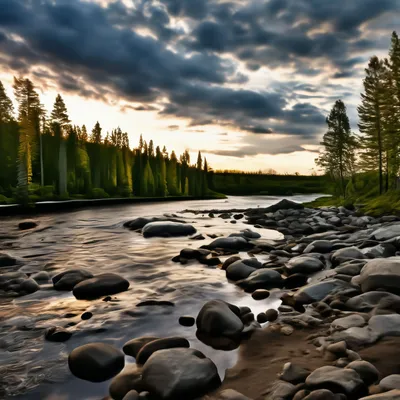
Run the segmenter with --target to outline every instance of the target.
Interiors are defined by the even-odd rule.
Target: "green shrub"
[[[92,188],[90,192],[89,193],[88,197],[92,199],[100,199],[107,198],[111,197],[109,195],[104,189],[100,188]]]

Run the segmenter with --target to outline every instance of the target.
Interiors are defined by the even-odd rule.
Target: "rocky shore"
[[[68,368],[75,377],[91,382],[110,381],[108,399],[191,400],[259,400],[400,399],[400,365],[398,361],[400,338],[400,218],[393,216],[373,218],[343,207],[310,209],[286,199],[268,208],[220,210],[186,210],[183,215],[197,214],[209,219],[221,218],[227,223],[246,221],[248,228],[224,237],[216,237],[208,245],[200,245],[205,236],[197,232],[195,227],[176,215],[137,219],[124,223],[125,228],[145,238],[164,237],[186,237],[193,240],[172,260],[185,266],[188,262],[220,270],[221,276],[260,303],[274,299],[279,306],[254,314],[249,307],[239,307],[218,299],[207,301],[196,315],[182,315],[177,322],[184,327],[194,327],[198,340],[215,349],[228,351],[239,348],[239,361],[221,381],[215,362],[193,347],[185,337],[134,337],[121,348],[106,343],[94,342],[73,349],[68,356]],[[0,292],[5,296],[23,296],[40,290],[42,282],[51,279],[53,290],[71,292],[77,299],[110,301],[112,297],[129,289],[131,282],[116,273],[94,274],[84,269],[67,269],[51,277],[43,273],[32,275],[16,270],[0,273]],[[45,340],[55,342],[67,342],[73,334],[67,326],[54,326],[46,331]],[[281,240],[266,240],[252,228],[277,230],[283,235]],[[18,266],[19,260],[3,252],[0,256],[0,270]],[[136,306],[175,306],[165,301],[152,300]],[[35,229],[34,221],[24,221],[20,229]],[[126,358],[135,359],[136,363],[126,365]],[[91,317],[88,312],[82,319]]]

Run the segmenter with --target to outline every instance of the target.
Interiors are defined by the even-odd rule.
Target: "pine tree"
[[[71,121],[69,119],[66,106],[60,94],[58,94],[55,101],[52,112],[51,113],[51,119],[53,123],[58,123],[61,127],[62,129],[66,129],[68,125],[69,125]]]
[[[358,107],[359,121],[359,129],[363,136],[361,140],[362,147],[364,151],[362,156],[363,160],[362,167],[366,170],[374,169],[378,164],[379,181],[379,193],[383,194],[383,175],[384,153],[385,148],[384,143],[384,136],[382,115],[382,111],[385,101],[384,77],[385,73],[385,67],[382,61],[377,56],[372,57],[366,70],[366,77],[363,82],[364,84],[364,93],[361,94],[362,104]]]
[[[96,144],[100,144],[102,140],[101,135],[102,129],[98,121],[97,121],[93,129],[92,130],[92,134],[90,140],[91,142]]]
[[[167,183],[168,193],[174,196],[178,195],[177,180],[177,158],[174,151],[171,152],[171,157],[167,167]]]
[[[83,143],[89,142],[88,141],[89,139],[86,126],[84,125],[82,125],[80,138],[78,139]]]
[[[316,160],[316,164],[323,168],[326,174],[328,174],[335,180],[339,182],[340,192],[343,197],[345,196],[345,179],[350,176],[353,172],[355,158],[354,154],[357,145],[355,136],[351,132],[349,119],[347,115],[346,108],[342,101],[338,99],[335,103],[329,115],[326,119],[328,130],[320,144],[325,148]]]
[[[5,91],[4,87],[1,81],[0,82],[0,124],[4,124],[13,121],[14,119],[13,112],[14,114],[14,108],[11,100],[7,95]]]

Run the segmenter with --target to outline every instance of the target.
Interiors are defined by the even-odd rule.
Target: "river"
[[[85,268],[96,274],[107,272],[117,273],[130,281],[129,291],[116,295],[115,301],[79,301],[69,292],[56,292],[51,283],[41,285],[41,290],[33,294],[16,298],[0,296],[0,397],[5,399],[82,400],[106,398],[110,382],[96,383],[86,382],[72,376],[67,365],[68,354],[76,347],[91,342],[105,342],[121,348],[125,342],[133,338],[147,335],[164,337],[179,336],[187,338],[193,347],[198,349],[215,362],[223,379],[226,370],[236,363],[238,351],[217,351],[200,342],[196,337],[196,328],[179,326],[178,320],[183,314],[196,317],[203,304],[209,299],[222,299],[240,306],[249,306],[255,314],[280,304],[276,301],[266,300],[257,302],[237,287],[226,280],[224,271],[194,262],[183,265],[170,261],[184,247],[198,247],[213,241],[206,234],[221,234],[225,236],[249,227],[242,219],[234,225],[220,218],[209,218],[207,214],[182,213],[184,209],[198,210],[266,207],[279,201],[283,197],[254,196],[250,197],[231,196],[226,200],[185,201],[124,205],[40,215],[34,218],[40,225],[32,231],[19,231],[17,226],[22,217],[9,217],[1,219],[0,234],[4,239],[0,241],[0,252],[5,252],[22,260],[23,265],[20,270],[28,274],[47,270],[51,275],[72,268]],[[159,216],[171,213],[193,224],[207,239],[196,242],[187,238],[160,238],[144,239],[140,234],[122,228],[125,221],[141,216]],[[65,326],[70,323],[74,334],[65,344],[44,341],[44,329],[54,326]],[[134,307],[138,302],[149,299],[166,300],[174,303],[175,307]],[[277,231],[251,228],[267,239],[278,239],[283,237]],[[311,201],[320,195],[300,195],[291,197],[295,202]],[[93,312],[93,318],[81,321],[80,315],[87,311]],[[131,363],[135,360],[127,356],[126,363]]]

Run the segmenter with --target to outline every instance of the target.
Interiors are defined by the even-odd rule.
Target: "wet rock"
[[[240,261],[236,261],[227,267],[226,271],[226,275],[227,279],[234,281],[237,281],[245,279],[252,273],[256,271],[256,268],[250,266],[241,260]]]
[[[26,279],[20,284],[19,288],[19,292],[24,292],[28,294],[30,294],[34,293],[39,290],[40,290],[40,287],[36,281],[32,279]]]
[[[194,240],[198,240],[198,241],[202,240],[206,240],[205,239],[204,235],[200,234],[193,236],[188,239]]]
[[[357,282],[361,287],[361,291],[366,292],[378,290],[382,290],[394,293],[400,293],[400,258],[396,257],[385,259],[374,259],[365,264],[361,271],[360,275],[357,280]]]
[[[90,343],[74,349],[70,354],[68,360],[68,364],[72,374],[81,379],[93,382],[102,382],[112,378],[120,372],[124,367],[124,354],[119,350],[109,344],[101,343]]]
[[[179,319],[180,326],[181,325],[187,327],[189,327],[194,326],[195,322],[195,318],[194,318],[190,316],[181,316]]]
[[[139,393],[135,390],[131,390],[126,394],[122,400],[139,400]]]
[[[353,327],[361,327],[366,325],[366,321],[365,320],[362,316],[358,314],[353,314],[355,315],[351,315],[341,318],[339,318],[335,320],[331,323],[331,328],[334,330],[344,330]]]
[[[233,216],[235,220],[239,220],[245,217],[244,216],[243,214],[236,214]]]
[[[395,302],[400,301],[400,297],[394,294],[381,291],[370,292],[364,293],[354,297],[347,300],[345,304],[347,309],[353,310],[361,312],[368,312],[377,307],[382,300],[389,300]]]
[[[132,391],[140,392],[145,390],[145,386],[142,381],[141,376],[141,370],[137,368],[136,364],[128,364],[121,373],[116,376],[111,382],[109,389],[109,392],[112,399],[117,400],[125,400],[125,397]]]
[[[302,367],[294,364],[290,362],[289,362],[285,364],[284,364],[282,372],[279,377],[283,380],[289,382],[293,384],[297,384],[305,381],[310,372]]]
[[[201,352],[191,349],[170,349],[158,351],[152,355],[143,368],[142,379],[149,391],[163,400],[183,399],[190,400],[200,397],[217,388],[221,383],[216,366],[212,361],[204,356]]]
[[[227,260],[226,259],[222,265],[221,269],[224,270],[225,270],[232,264],[237,261],[239,261],[242,259],[238,256],[231,256]]]
[[[264,313],[259,313],[257,316],[257,322],[261,323],[265,323],[268,322],[268,318],[266,314]]]
[[[377,382],[379,378],[379,371],[370,363],[366,361],[358,360],[360,361],[354,361],[349,364],[348,364],[346,368],[349,368],[355,370],[367,386],[369,386]]]
[[[31,274],[31,278],[37,282],[38,283],[45,283],[49,281],[50,279],[50,278],[49,274],[45,271],[41,271],[41,272],[36,273],[32,275]]]
[[[336,332],[330,337],[335,341],[342,341],[344,340],[349,348],[358,348],[375,343],[379,338],[378,334],[373,331],[368,327],[353,327],[342,331]]]
[[[144,365],[149,358],[156,352],[160,350],[170,349],[175,348],[189,348],[190,345],[187,339],[178,337],[171,337],[167,338],[159,339],[149,342],[142,347],[137,355],[136,360],[137,364]]]
[[[331,353],[334,354],[337,358],[341,357],[345,357],[347,354],[347,346],[345,341],[340,341],[342,342],[339,342],[329,345],[326,350]]]
[[[400,375],[398,375],[394,374],[386,377],[380,381],[379,386],[383,391],[388,391],[396,389],[396,390],[400,390]]]
[[[237,307],[220,300],[212,300],[205,304],[200,311],[196,320],[197,329],[203,333],[213,337],[223,336],[230,337],[236,337],[240,335],[244,327],[243,323],[240,318],[240,311]]]
[[[363,263],[359,263],[355,264],[356,263],[348,264],[346,266],[346,263],[334,269],[339,274],[349,275],[354,276],[359,275],[363,266],[364,266],[366,262],[361,262]]]
[[[38,226],[37,222],[36,222],[33,220],[24,220],[18,224],[18,228],[21,230],[27,230],[32,229]]]
[[[277,310],[273,309],[270,309],[265,312],[267,319],[267,321],[272,322],[276,320],[278,318],[279,314]]]
[[[220,248],[220,249],[240,251],[249,250],[255,246],[253,245],[243,238],[241,237],[228,237],[226,238],[218,238],[211,242],[208,247],[211,249],[216,249]]]
[[[70,339],[72,335],[72,333],[65,329],[61,327],[52,327],[47,329],[45,335],[45,339],[51,342],[64,342]]]
[[[223,213],[219,215],[219,218],[223,219],[227,219],[231,218],[231,214],[229,213]]]
[[[141,337],[133,339],[129,341],[124,344],[123,349],[124,353],[135,358],[139,352],[142,348],[142,347],[151,342],[159,339],[158,337],[148,336],[144,337]]]
[[[13,266],[17,264],[17,260],[13,257],[5,253],[0,253],[0,267],[4,267]]]
[[[251,292],[258,289],[270,289],[282,287],[283,283],[283,280],[281,276],[277,271],[270,269],[260,269],[253,272],[245,279],[236,283],[246,291],[250,291]]]
[[[315,389],[323,388],[331,390],[335,392],[343,393],[349,396],[359,396],[367,393],[365,385],[358,374],[358,373],[351,369],[345,369],[329,366],[325,366],[315,370],[306,378],[306,385],[310,388],[317,388]]]
[[[136,307],[157,306],[161,306],[174,307],[175,305],[175,304],[169,301],[148,300],[147,300],[143,301],[139,302],[141,303],[136,304]]]
[[[285,279],[283,283],[285,288],[288,289],[293,289],[301,287],[307,284],[307,282],[309,278],[310,277],[304,274],[297,273],[292,275],[291,275]]]
[[[339,399],[335,394],[330,391],[326,389],[319,389],[321,390],[317,390],[313,391],[305,397],[304,396],[304,400],[339,400]]]
[[[182,249],[179,256],[189,260],[194,259],[198,260],[206,257],[210,255],[212,251],[205,249],[200,249],[184,248],[186,249]]]
[[[290,210],[288,209],[295,210],[300,210],[304,209],[304,205],[300,203],[298,203],[285,199],[283,199],[277,203],[264,209],[265,214],[266,213],[274,213],[279,210]]]
[[[232,389],[228,389],[221,391],[218,395],[217,400],[251,400],[250,398]]]
[[[400,400],[400,390],[394,390],[387,392],[378,394],[374,394],[370,396],[366,397],[364,397],[361,399],[359,400]]]
[[[316,283],[312,283],[302,288],[295,293],[294,298],[295,301],[302,304],[307,304],[320,301],[324,299],[328,294],[333,294],[344,290],[351,287],[348,283],[340,280],[331,279],[329,280],[323,281]]]
[[[252,293],[252,298],[255,300],[262,300],[266,299],[270,296],[270,292],[268,290],[262,289],[258,289]]]
[[[102,274],[90,279],[85,280],[81,282],[74,287],[73,292],[74,296],[78,299],[84,299],[89,300],[108,295],[111,295],[125,291],[129,288],[129,283],[127,280],[116,274],[110,273],[105,273],[107,274]]]
[[[90,312],[86,312],[82,314],[81,317],[82,320],[88,320],[92,318],[93,314]]]
[[[290,399],[293,397],[297,390],[296,386],[288,382],[281,381],[277,381],[272,387],[270,391],[269,392],[269,397],[265,397],[269,400],[275,400]]]
[[[322,253],[320,254],[330,253],[332,250],[333,245],[331,241],[325,240],[316,240],[311,243],[305,248],[303,252],[304,254],[311,253]]]
[[[355,247],[346,247],[348,248],[343,248],[336,251],[332,254],[331,258],[333,265],[338,265],[349,260],[357,259],[357,260],[361,259],[365,259],[366,257],[362,252],[361,250]]]
[[[152,217],[148,218],[144,217],[140,217],[133,220],[125,222],[123,226],[132,230],[139,230],[143,228],[146,225],[152,222],[165,222],[169,221],[176,222],[184,223],[184,221],[178,220],[173,218],[159,217]]]
[[[375,246],[362,249],[362,252],[369,258],[386,258],[390,257],[395,256],[396,252],[396,247],[389,243],[383,243]]]
[[[56,290],[64,291],[68,291],[72,290],[77,284],[83,281],[88,279],[93,278],[93,274],[85,269],[73,269],[62,272],[56,275],[52,278],[53,285]]]
[[[371,235],[371,239],[374,239],[379,241],[383,241],[391,239],[395,237],[400,236],[400,223],[395,223],[397,224],[387,225],[389,226],[384,226],[374,231]]]
[[[294,274],[298,273],[305,274],[311,274],[320,270],[324,269],[324,264],[318,259],[314,257],[308,256],[301,256],[292,258],[286,265],[286,268],[289,274]]]
[[[192,225],[183,223],[173,222],[168,221],[164,222],[151,222],[145,225],[142,230],[142,233],[145,238],[156,237],[169,237],[184,236],[188,236],[192,235],[196,233],[196,229]]]

